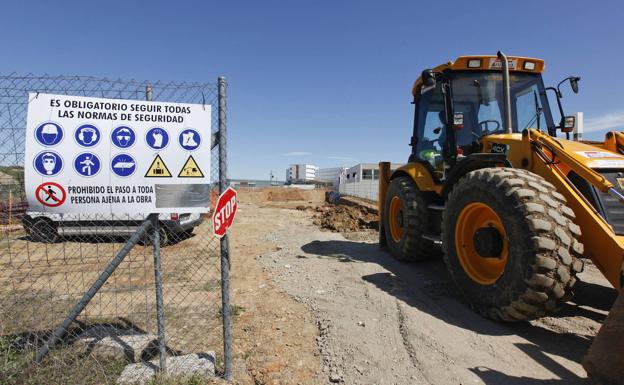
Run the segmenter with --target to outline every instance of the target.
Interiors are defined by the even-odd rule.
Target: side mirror
[[[432,87],[436,85],[436,80],[435,75],[431,69],[427,69],[427,70],[422,71],[421,76],[422,81],[424,86],[428,87]]]
[[[570,84],[572,89],[575,94],[578,94],[579,89],[578,88],[578,83],[580,79],[580,77],[570,77]]]
[[[573,131],[576,125],[576,117],[574,116],[565,116],[562,123],[561,127],[561,131],[564,132],[568,133]]]

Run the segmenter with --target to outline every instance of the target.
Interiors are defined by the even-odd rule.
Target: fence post
[[[163,295],[163,286],[161,264],[161,260],[160,245],[161,241],[160,236],[159,214],[150,214],[153,231],[153,244],[154,266],[156,297],[157,323],[158,339],[160,372],[166,375],[166,352],[165,329],[164,304]]]
[[[161,264],[160,241],[160,233],[159,214],[153,213],[149,216],[152,223],[153,235],[153,247],[154,267],[156,306],[156,312],[157,324],[160,372],[166,375],[166,344],[164,310],[163,287]],[[153,85],[147,84],[145,88],[145,96],[147,101],[153,101]]]
[[[224,376],[227,381],[232,381],[232,344],[231,321],[229,292],[230,288],[230,265],[228,235],[227,233],[220,239],[221,265],[222,314],[223,320],[224,358]],[[227,136],[226,113],[226,83],[224,77],[218,77],[218,127],[219,163],[219,194],[223,193],[228,188],[227,169]]]

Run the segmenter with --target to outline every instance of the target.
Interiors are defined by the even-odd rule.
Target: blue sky
[[[218,75],[226,75],[229,85],[230,177],[267,179],[271,169],[281,180],[288,163],[313,163],[322,167],[384,160],[404,162],[408,159],[413,113],[410,90],[413,82],[422,70],[466,54],[493,54],[500,49],[511,55],[531,56],[546,59],[545,83],[552,84],[571,74],[582,76],[578,96],[565,89],[563,102],[566,112],[583,111],[590,137],[601,137],[604,129],[624,128],[624,74],[616,72],[624,62],[624,28],[621,20],[624,4],[617,1],[521,1],[448,1],[432,2],[404,1],[129,1],[82,2],[14,1],[5,2],[0,16],[1,72],[74,74],[154,80],[214,81]]]

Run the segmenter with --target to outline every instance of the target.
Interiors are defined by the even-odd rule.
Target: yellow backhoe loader
[[[571,140],[569,136],[576,126],[575,117],[563,114],[561,86],[569,82],[573,92],[578,92],[579,77],[570,76],[554,87],[545,87],[541,75],[544,69],[544,60],[522,57],[508,57],[500,52],[495,56],[465,56],[422,72],[412,88],[415,113],[411,155],[407,164],[391,172],[389,162],[380,163],[379,211],[380,217],[380,242],[397,258],[403,260],[422,260],[441,254],[453,281],[469,305],[484,316],[499,321],[521,321],[543,316],[558,309],[572,297],[576,276],[583,268],[583,259],[590,259],[618,291],[624,284],[624,134],[610,131],[603,142]],[[549,104],[549,95],[556,100],[560,119],[555,123]],[[608,343],[624,343],[623,333],[612,333]],[[607,354],[622,356],[622,351],[614,351]]]

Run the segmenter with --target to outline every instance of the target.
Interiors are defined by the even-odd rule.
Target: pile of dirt
[[[377,215],[371,212],[364,207],[341,205],[326,205],[316,208],[313,223],[323,229],[344,233],[361,231],[368,229],[378,229],[379,224]]]

